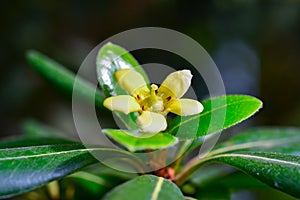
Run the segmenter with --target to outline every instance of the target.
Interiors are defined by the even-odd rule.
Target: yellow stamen
[[[158,86],[154,84],[152,84],[151,87],[151,96],[152,98],[156,98],[156,91],[158,88]]]

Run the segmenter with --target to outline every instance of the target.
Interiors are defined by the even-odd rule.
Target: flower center
[[[149,95],[143,100],[139,102],[143,111],[150,111],[158,113],[163,114],[164,108],[164,103],[162,98],[158,96],[157,97],[156,91],[158,88],[158,86],[154,84],[152,84],[151,87],[150,95]],[[137,98],[138,102],[140,100],[140,96],[138,94]]]

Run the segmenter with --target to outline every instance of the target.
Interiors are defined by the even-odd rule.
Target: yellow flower
[[[169,112],[171,112],[181,116],[193,115],[202,112],[203,108],[202,104],[196,100],[181,98],[187,91],[191,84],[192,75],[190,70],[183,70],[174,72],[168,75],[159,88],[154,84],[151,85],[151,89],[149,89],[146,82],[141,74],[131,69],[122,69],[115,72],[115,77],[117,80],[120,87],[128,92],[131,95],[125,95],[113,96],[105,99],[104,104],[105,107],[113,111],[120,111],[126,114],[133,112],[139,112],[137,122],[142,132],[156,133],[165,130],[167,127],[167,123],[165,117]]]

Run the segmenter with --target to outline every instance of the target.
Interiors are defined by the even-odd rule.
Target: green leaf
[[[69,199],[101,199],[102,196],[114,187],[124,182],[125,180],[119,177],[112,175],[100,174],[96,174],[83,171],[79,171],[65,178],[61,181],[60,180],[60,185],[62,189],[65,194],[65,196],[67,196],[69,188],[72,187],[74,188],[74,193],[72,198]]]
[[[221,131],[243,121],[251,116],[256,112],[262,107],[262,102],[258,99],[254,97],[242,95],[229,95],[227,96],[223,96],[212,99],[202,102],[204,109],[202,113],[195,115],[191,116],[177,117],[168,127],[167,133],[168,132],[177,137],[181,140],[194,139],[209,134]]]
[[[103,107],[103,103],[104,97],[102,93],[98,90],[94,90],[90,83],[78,77],[76,81],[76,85],[73,92],[73,86],[75,81],[76,75],[58,63],[39,52],[33,50],[29,50],[26,55],[27,59],[31,65],[38,73],[51,82],[57,87],[61,89],[65,92],[71,95],[74,91],[83,99],[85,99],[89,102],[94,101],[97,107]]]
[[[67,140],[70,140],[70,136],[67,135],[53,128],[36,120],[30,119],[28,119],[23,122],[21,126],[22,132],[26,137],[39,137],[58,138],[63,138]]]
[[[142,68],[135,59],[128,51],[121,47],[117,45],[113,44],[109,42],[102,47],[99,51],[97,58],[96,64],[97,68],[97,74],[99,83],[103,90],[106,97],[119,95],[128,93],[122,89],[118,85],[114,75],[117,70],[128,68],[126,69],[133,69],[140,73],[144,78],[147,83],[149,82],[148,78],[146,74]],[[136,113],[131,113],[127,115],[121,112],[113,112],[118,116],[128,129],[132,129],[133,130],[138,128],[136,121],[137,116]]]
[[[296,197],[300,197],[300,177],[299,173],[300,169],[300,156],[279,153],[263,152],[240,152],[238,153],[229,153],[216,155],[203,159],[199,158],[195,158],[189,162],[175,178],[176,179],[176,183],[180,185],[187,180],[190,175],[202,166],[211,162],[219,162],[230,165],[234,167],[239,169],[245,173],[254,177],[274,188],[280,190]]]
[[[109,136],[132,152],[140,150],[149,149],[160,149],[169,147],[174,145],[178,142],[177,138],[169,134],[163,133],[158,133],[150,137],[146,138],[141,138],[132,136],[130,132],[126,130],[112,129],[103,129],[102,131]]]
[[[195,172],[191,178],[188,180],[193,184],[199,186],[205,186],[213,182],[214,183],[218,184],[226,175],[230,174],[234,171],[236,171],[231,167],[224,166],[221,164],[210,164],[212,165],[208,165]]]
[[[300,197],[300,157],[298,156],[285,154],[273,153],[251,152],[252,153],[233,153],[217,155],[209,159],[231,165],[258,179],[272,187],[280,190],[296,197]]]
[[[227,197],[230,200],[234,192],[243,191],[247,190],[249,193],[253,192],[262,191],[268,197],[272,195],[274,198],[271,199],[294,199],[286,194],[272,188],[253,177],[250,176],[240,171],[237,171],[231,167],[227,167],[221,164],[216,165],[209,165],[198,171],[192,176],[190,180],[195,187],[196,184],[196,195],[197,199],[220,199]],[[211,173],[211,168],[213,168],[214,173]],[[186,184],[191,184],[190,182]],[[221,194],[218,196],[215,195]],[[211,197],[216,196],[213,198]]]
[[[111,188],[114,186],[119,184],[125,180],[119,177],[113,175],[101,174],[96,174],[84,171],[79,171],[67,177],[67,178],[81,180],[85,183],[92,183],[98,185],[100,185],[107,188]]]
[[[249,189],[254,188],[265,189],[265,190],[269,189],[273,190],[275,189],[271,188],[265,184],[258,180],[240,171],[235,171],[233,168],[230,173],[219,175],[220,176],[215,177],[207,182],[197,183],[198,182],[194,183],[200,185],[205,191],[205,189],[210,188],[226,188],[231,191],[234,190]],[[192,179],[197,179],[197,174],[201,176],[201,171],[203,170],[199,170]],[[223,168],[225,166],[221,166],[221,164],[220,163],[219,168]],[[210,164],[209,166],[206,167],[210,167]]]
[[[98,54],[96,63],[97,67],[97,73],[99,82],[104,92],[107,97],[112,96],[123,94],[127,93],[119,87],[115,78],[114,75],[117,70],[124,69],[133,69],[140,73],[144,78],[146,82],[149,82],[148,78],[146,74],[132,55],[128,51],[121,47],[117,45],[113,44],[109,42],[100,49]]]
[[[195,196],[196,196],[197,200],[230,200],[230,191],[225,188],[219,187],[221,188],[207,187],[209,188],[205,188],[205,190],[197,189]]]
[[[35,146],[43,145],[62,144],[74,144],[74,141],[67,140],[59,138],[41,137],[33,137],[21,136],[19,137],[15,137],[7,138],[1,141],[0,142],[0,147],[1,149],[8,148],[22,147]]]
[[[134,159],[135,164],[139,166],[143,166],[143,163],[139,162],[135,157],[128,152],[114,149],[96,147],[87,149],[83,145],[77,144],[61,144],[59,145],[49,145],[25,147],[0,149],[0,198],[6,198],[32,190],[45,184],[53,180],[61,178],[74,172],[84,167],[99,162],[89,153],[91,152],[100,153],[104,157],[101,159],[112,159],[112,153],[115,153],[118,158],[129,158]]]
[[[230,139],[226,141],[215,147],[213,151],[209,153],[212,155],[219,154],[229,152],[237,152],[242,150],[245,151],[254,151],[273,152],[293,154],[300,154],[300,129],[296,128],[276,127],[262,127],[249,130]]]
[[[172,182],[161,177],[157,177],[152,175],[145,175],[136,178],[125,183],[115,188],[104,197],[105,200],[131,200],[135,199],[142,200],[146,200],[169,199],[184,200],[184,196],[178,187]]]
[[[254,129],[249,130],[230,139],[229,140],[218,145],[206,156],[209,158],[219,154],[230,153],[237,153],[243,151],[243,152],[248,151],[252,151],[269,152],[273,152],[291,154],[300,155],[300,131],[298,128],[276,127],[259,127]],[[191,168],[193,172],[194,165],[198,165],[199,168],[202,164],[201,160],[193,159],[196,161],[188,168]],[[199,162],[199,164],[195,163]]]

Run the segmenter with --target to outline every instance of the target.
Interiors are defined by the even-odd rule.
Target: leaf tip
[[[38,53],[36,50],[30,49],[25,52],[25,56],[28,60],[32,60]]]

